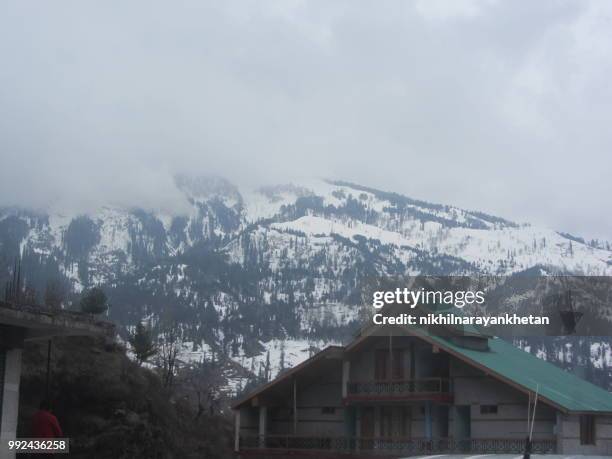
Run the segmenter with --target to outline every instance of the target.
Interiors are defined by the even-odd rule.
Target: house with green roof
[[[414,455],[453,453],[462,454],[523,453],[529,437],[533,453],[601,455],[612,455],[612,394],[499,338],[483,333],[474,327],[416,326],[385,325],[363,328],[347,346],[331,346],[235,402],[235,451],[242,457],[334,457],[363,458],[376,456],[403,457]]]

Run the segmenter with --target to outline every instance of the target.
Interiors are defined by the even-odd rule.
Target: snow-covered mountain
[[[166,215],[152,211],[107,207],[82,215],[42,214],[15,208],[0,209],[0,280],[8,279],[16,256],[21,255],[27,283],[40,293],[49,279],[60,279],[74,293],[93,285],[104,285],[112,301],[111,317],[128,326],[143,318],[171,315],[181,322],[190,359],[212,349],[226,354],[250,370],[269,352],[274,365],[289,365],[303,359],[316,346],[341,339],[354,326],[361,301],[360,290],[363,280],[371,276],[412,274],[453,275],[479,273],[507,275],[538,267],[549,273],[570,273],[584,275],[612,275],[612,251],[609,243],[590,243],[563,233],[450,206],[433,204],[344,182],[316,180],[244,191],[223,179],[180,176],[175,180],[191,210],[185,215]]]

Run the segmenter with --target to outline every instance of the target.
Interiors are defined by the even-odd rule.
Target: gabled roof
[[[232,403],[232,410],[237,408],[274,386],[282,382],[289,380],[302,370],[315,364],[325,358],[341,358],[344,348],[341,346],[329,346],[296,366],[281,374],[271,381],[267,383],[263,384],[239,399]]]

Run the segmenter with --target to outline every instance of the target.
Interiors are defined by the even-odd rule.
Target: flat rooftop
[[[18,327],[25,330],[23,340],[45,339],[56,336],[88,336],[113,335],[115,328],[114,324],[87,314],[71,311],[50,309],[39,306],[23,305],[17,305],[0,300],[0,328],[7,327]]]

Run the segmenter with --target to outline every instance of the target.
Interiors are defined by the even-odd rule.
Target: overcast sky
[[[347,180],[431,201],[452,204],[588,236],[612,239],[612,85],[612,2],[507,0],[337,1],[84,1],[48,1],[4,0],[0,6],[0,203],[39,207],[60,206],[81,211],[107,202],[171,209],[180,200],[171,177],[178,172],[224,175],[241,184],[286,182],[297,176],[321,176]]]

